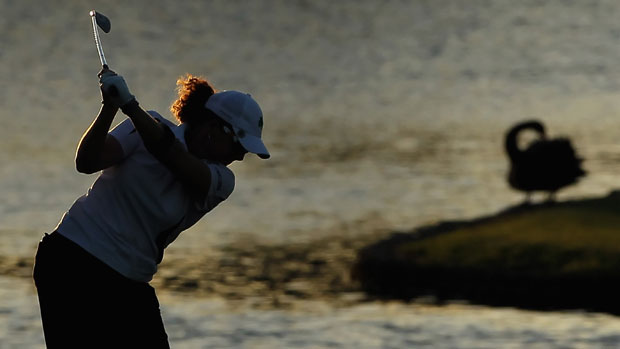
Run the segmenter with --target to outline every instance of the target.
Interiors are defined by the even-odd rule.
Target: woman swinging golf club
[[[261,139],[263,121],[260,107],[249,94],[233,91],[216,92],[207,80],[189,75],[179,80],[179,96],[170,109],[180,124],[176,125],[155,112],[145,112],[130,92],[123,78],[106,68],[99,73],[103,104],[94,121],[84,134],[78,146],[76,157],[77,171],[85,173],[102,172],[85,195],[79,198],[64,215],[53,233],[45,235],[39,245],[34,270],[46,343],[49,348],[169,348],[155,292],[149,283],[163,257],[164,248],[179,235],[230,195],[234,187],[235,176],[226,166],[236,160],[242,160],[248,151],[268,159],[269,154]],[[110,131],[110,127],[119,107],[129,118]]]

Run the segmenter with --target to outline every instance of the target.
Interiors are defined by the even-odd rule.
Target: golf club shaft
[[[96,17],[93,15],[91,15],[93,30],[95,41],[98,51],[101,63],[104,69],[108,69],[107,61],[106,61],[105,57],[99,36],[97,23],[96,22]]]

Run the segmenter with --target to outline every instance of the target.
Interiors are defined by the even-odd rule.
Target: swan
[[[565,138],[547,139],[543,124],[535,120],[529,120],[517,124],[508,131],[505,138],[505,149],[510,160],[510,169],[508,175],[508,181],[511,187],[526,193],[526,202],[529,202],[531,193],[535,191],[543,191],[549,194],[548,200],[553,201],[555,193],[561,188],[575,183],[586,173],[581,166],[583,160],[578,157],[569,139]],[[539,138],[532,142],[526,147],[522,149],[518,147],[518,135],[525,130],[532,130],[536,132]]]

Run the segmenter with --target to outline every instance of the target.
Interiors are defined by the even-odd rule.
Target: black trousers
[[[38,294],[45,340],[48,348],[170,348],[164,327],[155,290],[147,283],[133,281],[123,276],[87,252],[79,246],[58,233],[56,232],[44,236],[38,247],[33,275]]]

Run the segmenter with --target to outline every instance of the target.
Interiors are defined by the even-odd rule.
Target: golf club
[[[111,28],[111,24],[108,18],[102,14],[93,10],[90,13],[93,28],[93,32],[97,49],[98,49],[99,57],[102,65],[104,69],[108,69],[107,61],[106,61],[101,43],[100,37],[99,36],[98,27],[102,29],[105,33],[109,32]]]

